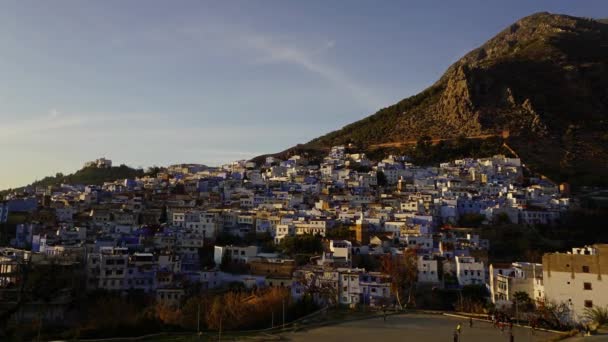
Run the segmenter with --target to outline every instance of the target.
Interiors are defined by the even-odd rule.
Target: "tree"
[[[319,273],[312,271],[301,270],[293,274],[297,283],[304,288],[304,293],[321,302],[326,305],[331,306],[338,304],[338,288],[336,283],[330,279],[324,278],[326,274],[324,273]]]
[[[429,162],[432,158],[432,138],[428,136],[421,136],[417,141],[415,149],[415,157],[421,162],[425,164]]]
[[[308,254],[317,254],[323,252],[322,238],[318,235],[314,235],[306,234],[308,235],[289,236],[285,237],[281,242],[280,247],[284,254],[293,255],[297,253]]]
[[[565,302],[555,302],[547,301],[539,305],[537,309],[538,319],[540,323],[544,323],[548,328],[560,330],[567,330],[571,325],[571,318],[572,314],[571,309],[569,304]]]
[[[165,170],[164,169],[158,166],[151,166],[146,170],[145,175],[148,176],[153,177],[157,177],[158,173],[159,173]]]
[[[608,307],[593,306],[592,308],[585,308],[583,315],[585,319],[586,319],[594,323],[599,327],[603,326],[608,324]]]
[[[328,229],[326,234],[326,238],[331,239],[351,239],[352,232],[351,231],[349,225],[339,224],[338,225],[332,228],[333,229]]]
[[[378,172],[377,170],[377,182],[378,186],[386,186],[387,184],[387,180],[386,176],[383,171],[379,170]]]
[[[498,213],[497,215],[493,217],[493,223],[500,225],[509,224],[511,224],[511,221],[507,213]]]
[[[460,311],[482,313],[485,306],[487,294],[487,288],[483,285],[467,285],[462,288],[460,293],[460,297],[456,307]]]
[[[223,320],[224,316],[224,305],[220,296],[216,296],[211,303],[209,310],[206,315],[206,322],[207,326],[211,329],[215,329],[219,330]]]
[[[220,266],[220,270],[224,272],[236,274],[244,274],[248,272],[248,265],[237,261],[232,259],[231,255],[229,253],[225,253],[222,257],[221,265]]]
[[[414,288],[417,280],[417,258],[416,249],[408,248],[404,250],[402,255],[393,256],[389,254],[383,256],[381,263],[382,272],[391,276],[391,290],[395,295],[399,307],[402,308],[401,298],[405,292],[407,294],[407,299],[406,306],[415,306]]]
[[[534,308],[534,303],[532,299],[530,297],[527,292],[521,291],[516,291],[513,296],[515,303],[517,306],[517,310],[521,311],[522,312],[528,312],[533,310]]]

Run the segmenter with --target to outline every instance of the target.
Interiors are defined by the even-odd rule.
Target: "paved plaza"
[[[294,333],[285,334],[284,337],[291,341],[316,341],[372,342],[407,341],[438,342],[450,342],[454,340],[453,334],[458,323],[462,323],[462,329],[459,342],[478,341],[489,341],[494,342],[509,341],[508,326],[503,333],[488,322],[474,321],[473,327],[469,329],[468,320],[437,315],[403,314],[401,315],[388,316],[386,322],[381,318],[353,321],[335,325],[309,329]],[[546,341],[558,336],[552,333],[537,331],[533,332],[531,329],[514,327],[514,342]]]

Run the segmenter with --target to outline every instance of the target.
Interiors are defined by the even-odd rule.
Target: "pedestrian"
[[[509,324],[509,328],[512,332],[513,328],[513,321],[510,321]]]
[[[469,325],[471,329],[473,326],[473,320],[471,316],[469,319]]]
[[[462,328],[460,323],[459,323],[456,328],[457,333],[460,334],[461,332],[461,328]]]

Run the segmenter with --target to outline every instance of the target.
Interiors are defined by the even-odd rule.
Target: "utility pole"
[[[221,341],[222,326],[222,322],[223,312],[221,312],[220,317],[219,327],[218,336],[218,341]]]
[[[459,289],[458,292],[459,296],[460,310],[463,311],[464,311],[463,308],[463,302],[462,293],[462,289]]]
[[[42,321],[42,317],[40,313],[40,311],[38,315],[39,317],[38,327],[37,336],[37,340],[38,342],[40,341],[41,333]]]
[[[197,317],[197,334],[200,341],[201,332],[200,331],[200,300],[198,304]]]
[[[515,312],[516,310],[515,317],[517,325],[519,323],[518,320],[518,302],[516,297],[515,299]]]
[[[285,326],[285,299],[283,299],[282,302],[282,322],[283,320],[282,327],[284,330]]]

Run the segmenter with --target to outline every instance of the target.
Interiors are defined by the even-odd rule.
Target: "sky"
[[[608,1],[558,0],[361,1],[357,0],[257,1],[152,0],[54,1],[5,0],[0,4],[0,189],[21,186],[57,172],[70,173],[82,167],[82,163],[102,156],[135,167],[191,162],[212,165],[277,152],[339,128],[424,89],[436,81],[450,64],[523,16],[541,11],[599,18],[608,17]]]

